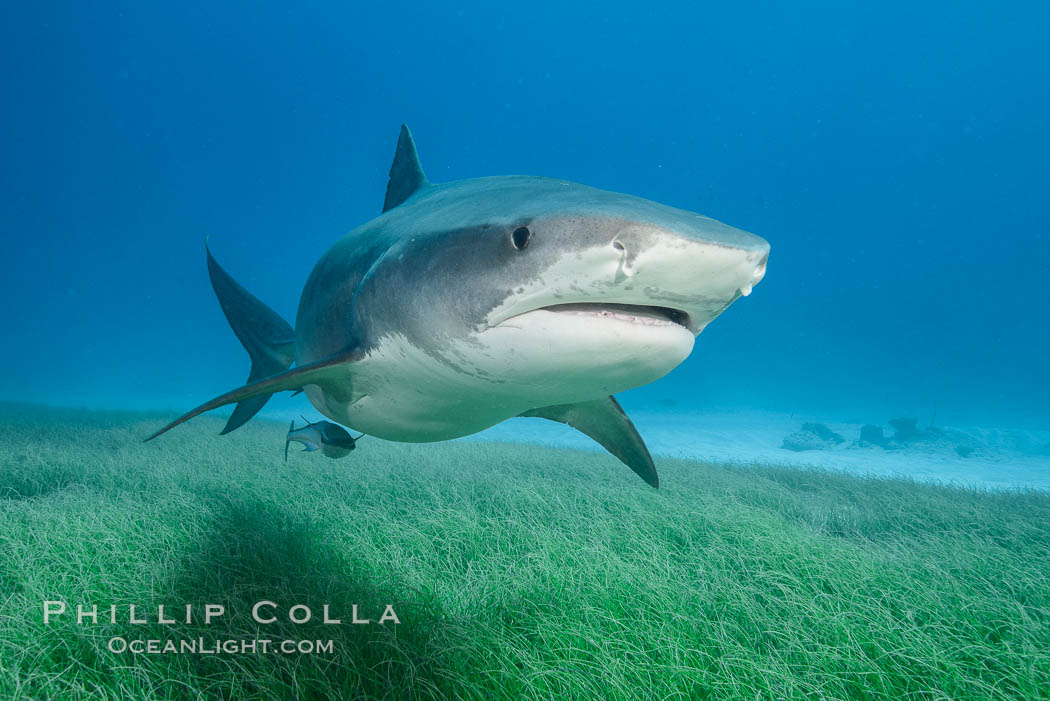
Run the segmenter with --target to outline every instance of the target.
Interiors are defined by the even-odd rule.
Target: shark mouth
[[[541,307],[542,311],[602,318],[647,326],[666,326],[677,325],[692,331],[690,315],[682,310],[658,306],[602,303],[569,303]]]

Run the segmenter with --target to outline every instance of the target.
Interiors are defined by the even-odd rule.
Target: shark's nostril
[[[619,253],[620,257],[617,267],[615,278],[616,282],[622,282],[633,274],[629,266],[628,258],[626,248],[617,238],[612,241],[612,247]]]

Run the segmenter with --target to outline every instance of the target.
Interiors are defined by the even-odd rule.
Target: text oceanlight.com
[[[334,650],[334,640],[294,640],[246,639],[206,640],[202,638],[177,640],[141,639],[127,639],[118,636],[110,639],[107,644],[108,651],[118,654],[226,654],[230,655],[243,654],[331,654]]]

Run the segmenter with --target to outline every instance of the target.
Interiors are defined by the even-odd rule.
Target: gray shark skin
[[[472,434],[515,416],[539,417],[568,424],[593,438],[655,487],[659,479],[646,446],[612,395],[659,379],[688,357],[696,336],[732,303],[749,292],[764,276],[770,246],[764,239],[695,213],[562,180],[527,176],[488,177],[431,185],[425,177],[409,130],[402,126],[382,214],[345,235],[318,261],[302,292],[294,329],[232,279],[207,252],[210,279],[228,320],[253,360],[248,383],[200,406],[156,432],[149,440],[197,414],[228,404],[238,404],[223,433],[243,425],[275,391],[302,390],[317,410],[333,421],[385,440],[428,443]]]

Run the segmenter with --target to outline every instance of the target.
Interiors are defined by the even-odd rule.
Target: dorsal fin
[[[383,209],[385,212],[401,204],[417,191],[429,184],[421,166],[414,141],[410,131],[407,126],[402,124],[393,162],[390,171]]]

